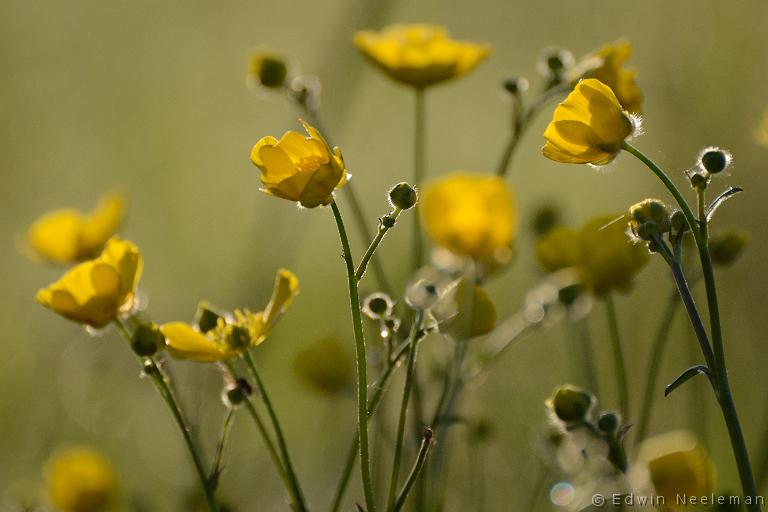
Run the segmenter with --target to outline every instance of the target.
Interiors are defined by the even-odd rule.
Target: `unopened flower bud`
[[[674,233],[679,233],[682,231],[687,231],[689,227],[688,222],[686,218],[684,213],[680,210],[676,210],[670,217],[670,222],[671,228]]]
[[[748,235],[744,231],[738,230],[733,230],[725,232],[713,234],[709,243],[710,254],[713,263],[717,265],[726,266],[731,264],[740,256],[744,249],[748,240]]]
[[[131,347],[136,354],[142,357],[148,357],[154,355],[164,347],[165,343],[165,338],[157,324],[150,322],[151,323],[141,324],[136,328],[131,340]]]
[[[560,387],[556,388],[551,398],[547,402],[548,407],[552,410],[556,417],[567,425],[571,425],[580,423],[584,421],[589,413],[593,405],[593,399],[592,395],[582,389],[572,385],[565,385]]]
[[[252,80],[261,85],[268,88],[275,88],[282,87],[285,83],[288,73],[287,65],[284,59],[277,55],[270,52],[261,52],[252,56],[250,63],[250,75]]]
[[[419,279],[408,287],[405,299],[409,306],[415,309],[423,310],[431,308],[436,302],[438,297],[437,290],[434,284],[424,279]]]
[[[706,189],[711,181],[711,175],[708,171],[699,169],[688,170],[687,174],[690,182],[693,189],[697,190],[701,190]]]
[[[226,386],[222,394],[222,400],[226,406],[231,408],[236,407],[243,403],[252,394],[253,390],[250,384],[244,378],[237,378],[236,381]]]
[[[716,147],[709,147],[702,151],[699,156],[698,163],[701,168],[711,174],[717,174],[724,171],[729,165],[732,159],[730,152]]]
[[[503,87],[508,93],[512,95],[516,95],[524,93],[528,89],[529,85],[528,80],[524,77],[510,77],[503,81]]]
[[[201,302],[198,306],[196,317],[196,324],[202,333],[206,333],[217,326],[219,319],[223,317],[218,313],[206,302]]]
[[[618,415],[616,413],[608,411],[600,414],[597,421],[597,425],[599,429],[603,432],[607,434],[611,434],[615,432],[618,428],[620,423]]]
[[[656,236],[660,235],[669,231],[670,227],[669,213],[665,205],[661,201],[654,199],[647,199],[632,206],[629,211],[629,225],[633,234],[639,238],[646,241],[651,241]]]
[[[391,204],[395,207],[405,210],[412,208],[418,202],[418,195],[415,189],[405,182],[401,182],[394,186],[389,192],[389,199]]]
[[[386,293],[377,292],[367,296],[363,301],[362,310],[365,315],[374,320],[384,319],[390,316],[393,310],[394,304],[391,298]]]

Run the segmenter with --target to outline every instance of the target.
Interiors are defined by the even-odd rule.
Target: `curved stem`
[[[295,471],[293,467],[281,426],[271,401],[255,364],[248,350],[243,350],[241,353],[254,379],[265,406],[273,428],[275,432],[278,448],[280,452],[285,471],[291,486],[296,508],[300,512],[305,512],[307,508],[301,488]]]
[[[365,342],[363,332],[360,301],[349,243],[340,210],[334,199],[330,205],[333,212],[342,246],[346,269],[347,273],[351,312],[355,342],[357,377],[357,425],[360,449],[361,471],[366,507],[368,512],[375,512],[376,508],[371,475],[369,448],[369,440],[367,422],[368,417],[367,412],[368,403],[367,398],[367,362]]]
[[[609,331],[611,340],[617,381],[617,386],[619,397],[619,405],[621,414],[624,421],[628,421],[629,407],[629,395],[628,380],[617,316],[614,300],[612,294],[607,294],[604,299],[605,301]]]
[[[393,220],[391,225],[386,225],[381,221],[376,235],[369,246],[364,255],[355,272],[355,277],[357,281],[360,281],[365,273],[369,262],[374,255],[376,250],[380,244],[387,232],[394,226],[394,222],[402,211],[400,208],[396,207],[387,217]]]
[[[725,358],[714,271],[708,247],[707,232],[707,218],[704,214],[703,193],[699,198],[699,219],[695,218],[691,209],[679,191],[663,170],[641,152],[625,141],[622,147],[643,162],[662,182],[674,197],[684,214],[694,236],[699,254],[706,290],[712,340],[710,355],[705,352],[705,357],[712,356],[713,362],[710,366],[714,380],[713,387],[727,427],[744,494],[752,502],[748,504],[748,511],[760,512],[760,506],[757,502],[758,496],[744,437],[731,392]],[[672,266],[677,280],[681,275],[683,283],[682,271],[675,272],[675,268],[680,264]],[[700,332],[697,336],[701,342]]]
[[[418,478],[425,464],[427,456],[432,445],[432,434],[431,430],[427,429],[424,436],[414,464],[410,473],[392,508],[392,512],[399,512],[404,505],[410,491],[412,487]]]
[[[635,443],[642,441],[646,436],[651,420],[657,392],[658,379],[661,365],[675,316],[678,310],[679,298],[676,288],[670,296],[657,330],[650,352],[650,359],[646,372],[647,376],[641,409],[638,420],[635,436]]]
[[[418,341],[418,334],[424,315],[423,311],[419,310],[416,315],[416,318],[412,326],[409,343],[410,348],[407,365],[405,380],[401,402],[399,416],[390,484],[387,506],[387,510],[392,510],[395,502],[399,473],[401,461],[407,411],[413,384],[417,355]]]
[[[210,473],[209,480],[211,482],[217,482],[219,474],[222,470],[223,454],[231,427],[235,411],[234,407],[229,407],[226,413],[216,451],[213,468]]]
[[[354,183],[348,182],[342,187],[345,198],[351,207],[359,235],[364,240],[370,240],[372,236],[368,225],[367,218],[363,207],[355,191]],[[295,96],[289,95],[314,127],[325,137],[327,142],[333,147],[333,142],[323,124],[316,108],[312,108],[306,101],[299,101]],[[373,256],[371,263],[372,269],[381,290],[391,296],[393,295],[393,289],[387,277],[382,264],[378,257]]]
[[[182,435],[193,462],[200,484],[208,505],[212,512],[220,512],[219,507],[209,483],[202,457],[192,438],[191,432],[182,412],[181,408],[168,383],[167,378],[153,357],[144,358],[144,373],[150,377],[158,392],[171,413]],[[123,324],[118,320],[114,324],[123,337],[130,342],[131,335]]]
[[[413,185],[417,187],[421,187],[425,172],[425,93],[424,88],[418,87],[415,90],[414,144],[414,164]],[[413,235],[412,248],[413,252],[412,271],[416,271],[423,263],[423,246],[421,229],[419,215],[413,215]],[[417,204],[415,208],[420,208]]]

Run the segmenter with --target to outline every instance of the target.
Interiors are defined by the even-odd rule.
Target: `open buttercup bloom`
[[[69,270],[57,281],[37,293],[36,300],[44,306],[72,321],[96,328],[103,328],[120,316],[133,310],[136,303],[136,290],[142,271],[142,259],[138,249],[132,242],[113,237],[107,243],[101,255],[94,259],[82,263]]]
[[[709,496],[714,488],[716,474],[715,469],[705,449],[692,432],[686,431],[672,431],[644,440],[640,448],[631,476],[637,487],[652,490],[655,495],[663,497],[669,510],[677,510],[676,506],[678,496],[696,497]]]
[[[480,261],[492,259],[499,251],[508,252],[516,232],[518,218],[517,204],[505,180],[495,175],[457,172],[427,183],[420,192],[420,213],[426,230],[435,245],[446,248],[456,254],[468,256]]]
[[[365,30],[357,33],[354,40],[357,47],[373,62],[389,76],[399,82],[416,87],[425,87],[462,76],[470,72],[490,54],[491,49],[488,44],[463,41],[452,39],[444,27],[425,24],[395,24],[378,31]]]
[[[580,79],[596,79],[611,88],[624,109],[635,114],[639,114],[642,108],[643,96],[641,91],[636,82],[637,71],[633,68],[626,67],[625,63],[632,56],[632,47],[628,41],[618,41],[611,44],[606,44],[594,52],[582,58],[572,71],[574,83]]]
[[[580,81],[564,101],[555,108],[552,120],[547,127],[544,134],[546,142],[542,150],[544,156],[555,161],[565,163],[603,165],[610,163],[621,150],[623,144],[634,132],[639,121],[623,109],[612,90],[597,79],[585,79]]]
[[[333,191],[343,185],[347,179],[347,173],[340,149],[336,147],[331,150],[322,135],[313,127],[302,121],[308,136],[295,131],[288,131],[279,140],[271,136],[264,137],[256,143],[251,152],[251,161],[261,170],[261,181],[264,187],[262,191],[274,196],[299,203],[302,207],[311,208],[329,204],[332,200]]]
[[[647,249],[642,245],[632,241],[626,231],[628,220],[626,216],[616,215],[601,215],[590,220],[578,230],[566,227],[557,227],[550,230],[536,242],[536,252],[539,262],[546,271],[553,272],[566,268],[576,268],[586,283],[596,295],[602,295],[615,290],[622,291],[631,288],[635,276],[646,264],[649,258]]]
[[[95,257],[101,250],[107,241],[118,229],[124,217],[125,203],[124,196],[113,193],[104,196],[93,211],[85,213],[72,208],[57,209],[47,213],[34,222],[27,232],[26,244],[32,254],[41,259],[60,264],[71,264]]]
[[[297,277],[290,270],[278,269],[271,298],[263,311],[255,312],[248,310],[235,310],[232,315],[219,318],[216,326],[203,333],[199,327],[183,322],[172,322],[164,324],[160,328],[165,338],[169,353],[174,357],[199,362],[217,362],[238,356],[241,351],[261,344],[299,293],[299,285]]]
[[[71,447],[58,450],[46,463],[44,469],[44,477],[46,485],[47,497],[56,510],[62,512],[100,512],[108,510],[117,493],[118,484],[116,475],[109,461],[98,451],[85,447]]]

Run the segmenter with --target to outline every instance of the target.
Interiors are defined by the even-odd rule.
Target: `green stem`
[[[375,512],[376,507],[371,476],[368,429],[367,422],[368,417],[367,412],[367,362],[365,342],[363,332],[360,301],[350,247],[341,213],[336,202],[332,200],[331,205],[342,246],[347,273],[351,312],[355,342],[357,377],[357,416],[361,473],[367,512]]]
[[[392,509],[393,512],[399,512],[404,505],[410,491],[422,471],[432,444],[432,431],[427,428],[415,461],[411,471],[396,500]]]
[[[364,255],[355,272],[355,280],[360,281],[365,273],[369,262],[374,255],[376,250],[380,244],[387,232],[394,226],[394,222],[402,211],[398,206],[391,213],[386,216],[392,220],[392,225],[386,225],[381,221],[376,235],[369,246]]]
[[[629,407],[629,396],[628,377],[624,357],[619,327],[614,299],[610,293],[605,296],[605,301],[608,324],[614,360],[614,364],[616,373],[620,412],[624,421],[628,421]]]
[[[399,367],[399,363],[409,347],[409,343],[402,343],[389,362],[383,373],[375,384],[370,387],[375,390],[369,399],[367,411],[368,421],[372,416],[379,404],[387,384],[394,370]],[[356,431],[353,437],[337,488],[334,497],[330,510],[330,512],[336,512],[340,509],[341,503],[347,488],[357,455],[359,447],[359,438]]]
[[[415,90],[414,144],[414,163],[413,186],[420,187],[424,178],[425,171],[425,93],[424,88],[418,87]],[[423,243],[419,215],[413,215],[413,235],[412,248],[413,252],[412,271],[416,271],[423,264]],[[415,208],[420,208],[417,204]]]
[[[387,510],[392,510],[395,502],[401,461],[407,411],[414,377],[417,354],[418,333],[423,319],[424,312],[420,310],[416,313],[416,318],[411,329],[409,344],[410,348],[406,370],[405,380],[401,402],[395,445],[389,492],[387,503]]]
[[[153,384],[171,413],[182,435],[192,459],[200,484],[208,505],[212,512],[219,512],[220,510],[213,491],[209,485],[204,463],[201,455],[192,438],[190,429],[183,415],[180,405],[171,390],[165,376],[154,357],[144,358],[144,371],[152,380]],[[123,337],[130,343],[132,337],[124,325],[118,319],[114,324]]]
[[[291,487],[296,508],[300,512],[306,512],[307,508],[301,487],[292,463],[282,429],[281,425],[278,419],[270,398],[251,355],[248,350],[243,350],[241,354],[254,379],[266,409],[276,435],[277,445],[282,459],[283,465]]]
[[[673,323],[679,304],[679,297],[676,288],[669,298],[655,336],[650,352],[650,360],[646,371],[647,375],[642,405],[638,420],[635,436],[635,442],[638,443],[645,439],[650,424],[657,391],[659,373]]]
[[[356,226],[360,237],[364,240],[370,240],[372,236],[368,226],[367,217],[363,207],[355,191],[355,188],[350,181],[342,187],[345,198],[351,207]],[[291,94],[291,97],[309,121],[326,139],[329,145],[333,146],[333,142],[324,126],[316,109],[311,107],[305,102],[300,101]],[[372,269],[381,290],[391,296],[393,295],[393,289],[386,275],[386,273],[378,257],[373,256],[371,263]]]
[[[742,486],[745,497],[751,498],[752,503],[748,505],[748,511],[760,512],[760,506],[757,502],[757,491],[745,441],[731,392],[725,358],[714,271],[708,247],[707,232],[707,221],[703,204],[699,204],[699,220],[695,218],[690,207],[677,188],[664,171],[641,152],[624,141],[623,148],[635,156],[654,172],[674,197],[684,214],[693,234],[699,254],[705,284],[710,321],[714,364],[710,366],[715,381],[714,385],[716,397],[720,406],[728,431]],[[701,197],[699,203],[704,203]]]
[[[224,420],[219,440],[217,446],[214,464],[209,476],[209,482],[218,482],[218,476],[222,469],[223,455],[234,415],[235,410],[234,407],[229,407]]]

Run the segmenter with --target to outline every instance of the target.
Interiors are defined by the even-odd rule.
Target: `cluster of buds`
[[[672,224],[670,218],[670,214],[665,204],[659,200],[655,199],[647,199],[630,207],[628,215],[629,228],[632,234],[635,238],[649,243],[649,247],[652,252],[658,252],[657,240],[665,234],[670,232]]]

